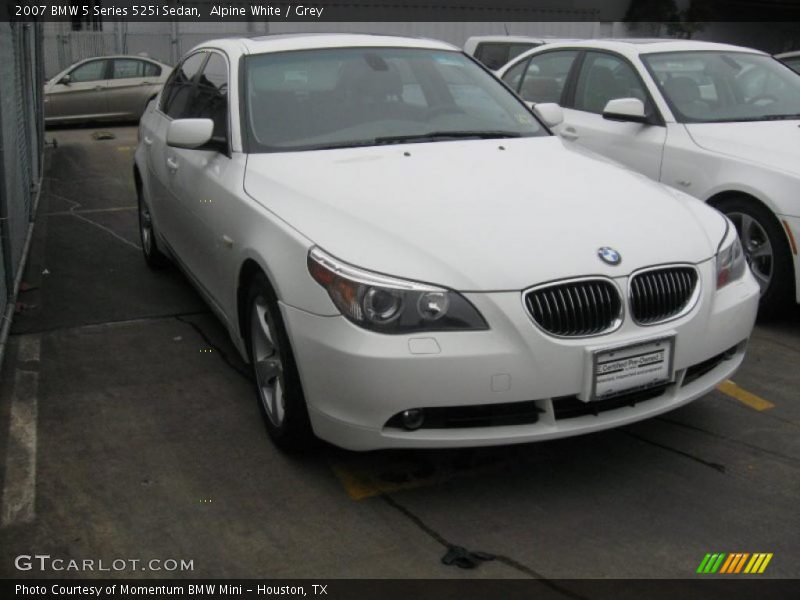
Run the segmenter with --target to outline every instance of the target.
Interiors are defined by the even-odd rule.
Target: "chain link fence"
[[[43,107],[43,87],[44,75],[42,26],[38,23],[0,22],[0,313],[2,320],[0,324],[0,359],[13,312],[13,304],[20,281],[26,248],[29,243],[35,209],[34,202],[41,182],[44,138]]]
[[[622,25],[583,20],[566,22],[498,23],[470,22],[387,22],[383,23],[363,22],[320,23],[294,22],[237,21],[228,23],[140,22],[110,22],[102,24],[102,30],[72,30],[69,23],[46,23],[44,33],[45,75],[48,80],[76,62],[90,57],[120,54],[141,54],[170,65],[175,65],[182,56],[194,46],[210,39],[233,36],[255,36],[264,34],[329,32],[374,33],[418,36],[438,39],[460,46],[472,35],[525,35],[576,38],[587,38],[625,34]],[[575,15],[585,19],[590,18],[595,12],[575,11]]]

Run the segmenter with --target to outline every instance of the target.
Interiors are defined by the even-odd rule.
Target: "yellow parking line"
[[[727,380],[717,386],[718,391],[743,403],[757,411],[764,411],[773,408],[774,404],[742,388],[731,380]]]
[[[329,465],[351,500],[360,500],[388,493],[438,485],[455,479],[474,476],[497,470],[519,461],[518,455],[510,451],[499,452],[486,449],[472,454],[468,460],[457,460],[458,454],[443,454],[425,457],[415,457],[411,454],[395,455],[380,454],[360,456],[351,456],[329,460]]]

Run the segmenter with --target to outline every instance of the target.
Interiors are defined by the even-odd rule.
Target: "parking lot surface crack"
[[[721,464],[707,461],[690,453],[660,443],[638,435],[628,431],[623,431],[621,432],[642,442],[668,451],[682,456],[722,473],[726,472],[725,466]]]
[[[49,194],[54,197],[58,198],[72,205],[67,214],[68,214],[91,225],[104,231],[119,241],[136,250],[142,251],[141,246],[121,236],[112,230],[99,223],[88,218],[76,211],[82,207],[82,204],[57,193],[50,191]]]
[[[502,555],[478,551],[470,551],[449,541],[438,532],[422,520],[419,516],[387,494],[382,494],[381,498],[389,505],[407,518],[426,534],[444,547],[447,551],[441,561],[445,564],[454,564],[463,568],[474,568],[484,561],[495,560],[504,564],[524,574],[529,577],[540,581],[544,585],[558,592],[566,597],[578,600],[586,600],[586,598],[550,580],[533,569],[512,558]]]
[[[694,431],[744,447],[765,454],[794,463],[800,463],[800,458],[794,457],[749,443],[698,427],[694,425],[663,417],[656,417],[659,421]]]

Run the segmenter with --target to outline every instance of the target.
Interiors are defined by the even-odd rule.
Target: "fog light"
[[[401,415],[403,427],[408,430],[415,430],[420,428],[424,421],[424,412],[420,409],[413,409],[409,410],[403,411]]]

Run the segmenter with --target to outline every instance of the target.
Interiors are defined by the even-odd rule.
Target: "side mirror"
[[[65,74],[58,82],[59,84],[68,85],[66,86],[70,85],[71,81],[71,77],[69,74]]]
[[[537,103],[531,107],[536,115],[545,122],[548,127],[553,128],[563,123],[564,119],[563,109],[556,103]]]
[[[643,102],[636,98],[620,98],[611,100],[607,103],[603,111],[603,118],[610,120],[634,122],[639,123],[647,123],[649,119],[645,113],[645,108]]]
[[[170,122],[167,133],[166,144],[170,146],[179,148],[194,149],[207,144],[211,139],[213,131],[213,121],[210,119],[178,119]]]

